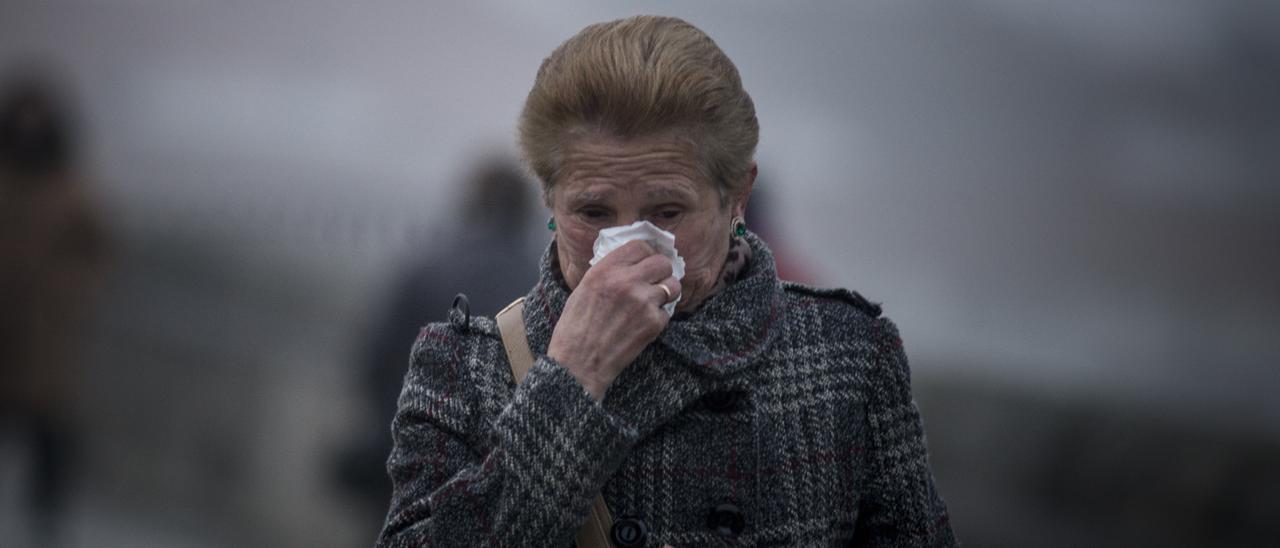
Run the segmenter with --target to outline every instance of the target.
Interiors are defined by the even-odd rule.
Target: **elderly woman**
[[[662,17],[636,17],[586,27],[543,61],[520,118],[520,145],[541,182],[555,237],[542,259],[539,282],[498,322],[454,307],[447,322],[425,326],[415,344],[393,428],[394,448],[387,464],[395,492],[379,546],[538,546],[599,545],[632,546],[789,545],[947,546],[956,544],[929,469],[921,422],[911,396],[907,363],[896,328],[875,305],[849,290],[813,288],[778,280],[768,246],[747,229],[743,216],[756,173],[757,118],[734,65],[707,35],[682,20]],[[686,274],[678,278],[671,258],[652,242],[632,240],[593,263],[593,247],[602,229],[646,221],[672,234]],[[676,301],[673,317],[663,307]]]

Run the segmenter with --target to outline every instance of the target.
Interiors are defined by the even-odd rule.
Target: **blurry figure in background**
[[[788,245],[784,234],[777,230],[773,221],[776,204],[768,184],[763,184],[762,178],[758,177],[746,210],[746,217],[752,220],[752,230],[764,240],[770,242],[771,251],[774,257],[779,278],[811,285],[818,283],[806,266],[807,262],[798,260],[793,247]]]
[[[383,310],[375,316],[364,365],[364,392],[375,412],[361,438],[343,455],[340,474],[347,490],[360,498],[370,513],[371,529],[380,526],[391,496],[391,485],[384,466],[392,446],[389,429],[408,364],[405,349],[411,347],[421,328],[447,310],[458,292],[467,296],[471,310],[478,315],[495,313],[510,300],[510,296],[523,293],[537,278],[536,260],[546,242],[529,234],[545,235],[535,229],[531,185],[513,159],[493,158],[481,163],[467,182],[458,212],[449,229],[437,230],[439,247],[424,255],[412,253],[417,259],[399,274]]]
[[[20,480],[37,545],[52,545],[75,459],[76,428],[73,421],[75,362],[95,290],[100,284],[105,258],[104,232],[76,161],[76,146],[70,112],[51,81],[39,75],[9,79],[0,91],[0,326],[0,435],[16,440],[31,473]]]

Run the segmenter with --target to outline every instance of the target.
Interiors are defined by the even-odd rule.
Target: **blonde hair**
[[[760,133],[753,103],[743,88],[737,68],[709,36],[689,23],[674,17],[638,16],[588,26],[556,48],[542,63],[519,118],[519,142],[525,161],[540,180],[549,206],[565,147],[577,136],[602,134],[625,139],[674,134],[691,144],[705,177],[716,184],[725,200],[743,189]]]

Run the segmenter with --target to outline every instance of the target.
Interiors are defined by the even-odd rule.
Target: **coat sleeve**
[[[867,419],[870,435],[869,473],[861,499],[855,536],[857,546],[893,547],[949,547],[958,545],[950,525],[947,510],[936,489],[928,461],[924,432],[919,412],[911,394],[909,369],[899,332],[890,319],[876,319],[873,339],[876,355]]]
[[[425,328],[415,346],[392,426],[393,448],[387,464],[393,485],[392,505],[377,543],[378,547],[421,546],[567,546],[584,520],[593,498],[637,438],[634,430],[603,409],[559,363],[541,355],[498,416],[478,417],[484,395],[467,371],[491,371],[496,367],[508,368],[500,346],[495,351],[440,323]]]

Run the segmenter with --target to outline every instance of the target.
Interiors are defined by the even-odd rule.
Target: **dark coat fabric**
[[[689,317],[673,321],[612,384],[603,402],[595,402],[567,370],[544,354],[569,293],[554,263],[554,242],[542,259],[540,280],[525,298],[524,318],[535,363],[524,382],[516,386],[494,320],[451,311],[449,321],[425,326],[414,346],[392,430],[395,445],[387,464],[395,491],[378,546],[570,546],[597,493],[603,492],[621,539],[637,546],[953,546],[957,544],[929,468],[921,420],[910,390],[908,365],[896,327],[872,304],[851,291],[817,289],[778,280],[769,248],[751,233],[746,235],[754,255],[742,274]]]

